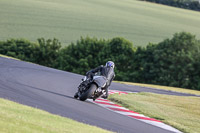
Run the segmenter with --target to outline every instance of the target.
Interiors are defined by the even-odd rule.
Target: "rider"
[[[115,76],[114,69],[115,65],[114,62],[110,61],[108,61],[105,66],[102,65],[98,67],[87,72],[86,75],[87,77],[92,79],[95,74],[95,73],[99,73],[101,77],[102,76],[106,77],[107,81],[107,83],[105,87],[102,89],[104,89],[106,93],[101,97],[106,99],[108,96],[108,88],[111,84],[111,83]]]

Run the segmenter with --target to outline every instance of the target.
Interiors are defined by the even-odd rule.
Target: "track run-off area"
[[[180,132],[172,127],[166,125],[159,121],[145,116],[137,113],[115,104],[107,100],[103,99],[98,99],[94,102],[90,100],[83,102],[72,97],[77,90],[77,88],[81,81],[82,75],[72,73],[54,69],[34,64],[8,58],[0,57],[0,97],[6,99],[22,104],[41,109],[47,111],[51,113],[70,118],[74,120],[106,129],[111,131],[123,133],[161,133]],[[183,96],[192,96],[194,95],[167,91],[136,86],[128,85],[117,83],[112,83],[109,93],[118,93],[126,95],[127,92],[149,92],[163,94]]]

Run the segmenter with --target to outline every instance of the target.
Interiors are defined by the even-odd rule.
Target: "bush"
[[[198,69],[196,68],[200,68],[199,60],[200,58],[200,41],[196,40],[194,35],[184,32],[180,32],[182,33],[176,33],[172,39],[167,39],[162,42],[158,44],[153,44],[155,45],[149,44],[146,48],[146,49],[141,52],[140,48],[136,53],[135,57],[139,58],[134,60],[141,60],[140,67],[142,67],[142,70],[140,70],[140,82],[147,83],[157,84],[171,86],[186,88],[199,89],[200,74]],[[137,56],[138,54],[143,55],[142,58]]]
[[[41,38],[42,39],[38,39],[38,43],[33,43],[27,40],[23,39],[11,39],[4,42],[0,42],[0,54],[1,54],[17,58],[23,60],[33,62],[42,65],[53,67],[55,66],[55,62],[54,61],[58,58],[59,54],[59,50],[61,47],[61,46],[57,39],[52,39],[54,40],[48,39],[50,40],[45,41],[45,39]]]
[[[60,63],[59,68],[60,69],[77,73],[81,74],[85,74],[87,71],[105,63],[110,60],[114,61],[116,64],[116,79],[121,80],[126,80],[126,81],[130,80],[127,74],[130,72],[131,64],[134,52],[133,53],[133,48],[132,43],[122,38],[114,38],[111,40],[104,40],[102,39],[98,40],[97,38],[93,38],[86,37],[86,39],[82,38],[75,44],[73,43],[66,47],[61,50],[60,57],[61,57],[58,62]]]

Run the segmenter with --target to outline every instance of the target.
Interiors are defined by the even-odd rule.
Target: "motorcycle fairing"
[[[102,76],[95,76],[94,75],[93,80],[98,86],[99,87],[104,88],[106,85],[107,80],[106,77]]]

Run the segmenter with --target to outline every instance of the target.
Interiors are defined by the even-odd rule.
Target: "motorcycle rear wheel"
[[[90,88],[78,98],[82,101],[85,101],[87,98],[91,97],[91,96],[95,91],[97,88],[98,87],[94,84],[91,84]]]

